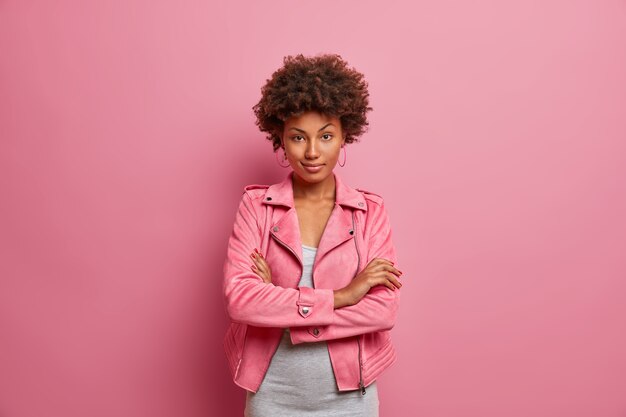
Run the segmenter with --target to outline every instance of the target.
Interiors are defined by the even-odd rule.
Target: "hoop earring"
[[[346,152],[345,145],[341,147],[344,151],[344,157],[343,164],[341,163],[338,164],[342,167],[345,166],[347,156]]]
[[[290,166],[290,165],[288,162],[287,165],[283,165],[279,159],[278,158],[278,152],[275,152],[276,159],[278,163],[281,167],[286,168]],[[284,155],[283,161],[287,161],[286,154],[287,153],[282,154]]]

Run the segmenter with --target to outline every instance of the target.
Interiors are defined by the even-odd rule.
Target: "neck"
[[[335,199],[336,184],[333,172],[323,180],[316,183],[308,183],[294,173],[292,173],[293,185],[293,193],[294,199],[299,198],[310,200],[314,200]]]

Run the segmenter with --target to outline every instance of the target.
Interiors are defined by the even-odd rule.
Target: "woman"
[[[367,126],[368,90],[362,74],[348,67],[339,55],[322,55],[308,58],[299,55],[285,57],[283,67],[275,72],[262,89],[262,98],[254,107],[258,125],[282,156],[281,166],[292,168],[283,181],[272,185],[250,185],[245,187],[229,241],[224,270],[224,298],[231,323],[225,336],[224,345],[234,383],[247,390],[245,415],[249,417],[306,416],[378,416],[378,394],[375,380],[396,358],[389,331],[394,326],[398,305],[401,272],[394,266],[396,258],[389,221],[383,199],[377,194],[349,187],[333,171],[341,153],[346,144],[354,142]]]

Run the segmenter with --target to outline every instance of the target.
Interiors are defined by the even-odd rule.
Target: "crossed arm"
[[[294,289],[272,285],[270,267],[255,249],[259,246],[260,232],[250,197],[245,192],[241,200],[228,246],[226,261],[224,265],[224,293],[227,311],[233,321],[264,327],[289,327],[293,344],[299,343],[335,339],[393,328],[397,314],[401,272],[392,265],[396,262],[395,249],[392,242],[389,220],[384,205],[372,205],[372,221],[367,227],[365,237],[367,244],[366,266],[348,286],[337,290],[301,287]],[[305,318],[301,304],[315,305],[315,312]]]

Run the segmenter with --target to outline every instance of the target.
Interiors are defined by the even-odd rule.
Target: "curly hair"
[[[361,73],[352,68],[337,54],[325,54],[309,57],[299,54],[295,56],[286,56],[283,60],[284,65],[273,73],[261,90],[262,96],[260,100],[253,108],[257,119],[256,124],[262,132],[267,132],[267,139],[273,142],[274,152],[281,146],[280,134],[284,128],[284,122],[291,117],[312,110],[340,119],[346,143],[353,143],[367,130],[368,124],[366,115],[372,108],[368,107],[369,99],[368,84]]]

